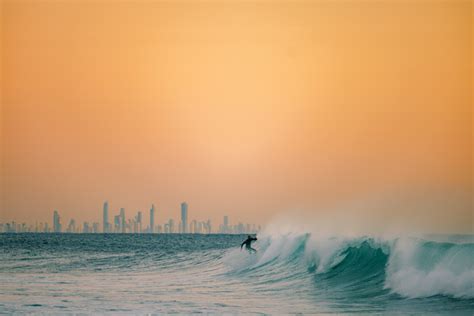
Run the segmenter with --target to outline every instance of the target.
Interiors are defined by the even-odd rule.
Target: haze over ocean
[[[319,1],[287,2],[259,1],[122,1],[22,1],[6,0],[1,2],[1,173],[0,222],[13,221],[29,223],[51,221],[52,210],[58,210],[63,218],[94,222],[100,219],[100,208],[105,199],[111,202],[111,213],[145,211],[154,202],[161,219],[174,218],[180,202],[187,200],[197,218],[220,223],[224,214],[245,223],[265,224],[276,214],[299,210],[312,219],[328,216],[336,209],[355,218],[371,220],[375,229],[395,222],[396,226],[413,225],[413,230],[434,233],[472,233],[472,1]]]

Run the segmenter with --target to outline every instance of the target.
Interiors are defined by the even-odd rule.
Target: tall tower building
[[[76,231],[76,223],[74,219],[71,219],[69,224],[67,228],[67,232],[70,233],[75,233]]]
[[[114,218],[114,233],[119,233],[120,231],[120,215],[115,215]]]
[[[55,233],[61,233],[61,229],[60,218],[59,214],[57,210],[55,210],[53,216],[53,228]]]
[[[137,229],[138,231],[136,232],[141,233],[142,231],[142,212],[140,211],[138,211],[137,218],[137,227],[138,225]]]
[[[223,222],[223,233],[228,233],[229,231],[229,222],[227,214],[225,217],[224,215]]]
[[[105,201],[103,207],[103,233],[108,233],[109,231],[109,220],[108,209],[109,209],[108,205],[108,201]]]
[[[125,210],[126,209],[122,208],[120,210],[120,216],[121,228],[121,232],[124,233],[126,232],[126,228],[125,215]]]
[[[181,231],[183,233],[187,233],[188,231],[188,205],[186,202],[182,202],[184,203],[181,203],[181,226],[182,224]]]
[[[89,223],[85,222],[84,221],[83,226],[82,233],[90,233]]]
[[[150,224],[149,229],[150,231],[148,232],[153,233],[154,233],[154,222],[155,208],[153,203],[152,206],[150,210]]]
[[[169,231],[167,232],[171,233],[174,233],[174,221],[173,219],[169,219],[168,224],[168,229]]]
[[[212,230],[212,225],[210,219],[208,219],[206,223],[206,227],[208,235],[209,234],[211,234]]]

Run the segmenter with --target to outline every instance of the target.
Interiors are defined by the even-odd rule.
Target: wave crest
[[[303,234],[287,233],[286,234],[261,236],[257,245],[259,252],[253,255],[248,255],[243,251],[232,251],[222,258],[232,273],[258,273],[267,282],[276,282],[283,280],[314,277],[315,287],[338,291],[344,291],[346,295],[357,296],[379,296],[396,294],[408,298],[419,298],[439,295],[467,299],[474,298],[474,264],[472,258],[474,251],[474,243],[444,242],[418,238],[406,238],[382,239],[367,237],[352,238],[336,237],[324,238],[307,233]]]

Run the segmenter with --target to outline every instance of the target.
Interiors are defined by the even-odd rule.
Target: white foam
[[[457,244],[436,241],[431,242],[418,238],[401,238],[387,239],[345,235],[333,236],[321,231],[313,231],[286,223],[278,222],[277,225],[268,225],[266,230],[258,236],[259,240],[255,245],[259,252],[250,256],[246,252],[232,251],[226,255],[224,262],[234,270],[240,270],[262,266],[274,260],[283,261],[292,256],[299,247],[305,246],[301,263],[317,273],[325,273],[342,261],[346,256],[344,251],[349,247],[359,247],[366,240],[372,247],[381,249],[385,254],[389,255],[386,271],[385,287],[393,292],[405,297],[414,298],[442,295],[460,298],[474,298],[474,245],[465,242]]]
[[[428,254],[420,253],[424,243],[418,240],[405,238],[399,240],[393,245],[387,268],[387,273],[385,287],[390,289],[394,292],[406,297],[412,298],[427,297],[437,295],[444,295],[459,298],[474,298],[474,271],[472,265],[473,255],[472,248],[467,248],[459,245],[447,250],[438,250],[443,252],[440,259],[427,267],[422,265],[434,259]]]

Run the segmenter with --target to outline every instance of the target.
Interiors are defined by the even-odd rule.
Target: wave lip
[[[300,278],[300,286],[307,286],[307,280],[312,278],[315,292],[323,291],[328,295],[357,298],[370,297],[386,297],[397,294],[400,298],[423,298],[435,296],[444,296],[459,299],[474,299],[474,267],[474,242],[461,242],[463,243],[435,241],[417,238],[399,238],[385,240],[367,237],[353,238],[334,237],[330,238],[317,238],[308,233],[302,234],[289,233],[275,236],[269,235],[259,238],[259,253],[248,257],[231,250],[223,260],[232,273],[245,274],[258,273],[259,277],[274,283],[291,279]]]

